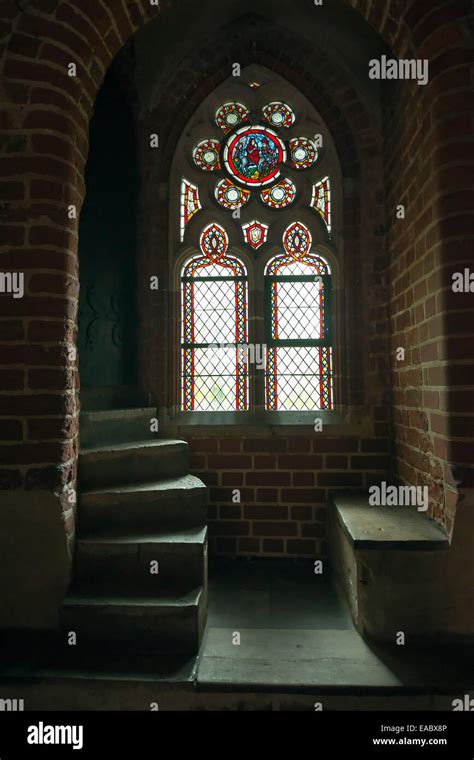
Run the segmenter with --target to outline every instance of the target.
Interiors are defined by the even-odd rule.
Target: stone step
[[[198,651],[206,617],[207,599],[207,589],[200,587],[182,596],[161,596],[101,595],[77,594],[67,596],[62,605],[60,618],[62,630],[66,633],[75,632],[77,636],[77,646],[96,644],[102,640],[108,651],[132,652],[138,654],[147,652],[194,653]]]
[[[79,454],[79,484],[80,490],[98,488],[114,485],[137,483],[145,481],[155,481],[160,478],[175,477],[186,474],[189,469],[189,454],[187,442],[177,440],[156,439],[129,443],[113,444],[91,448],[82,449]]]
[[[126,589],[139,589],[141,593],[160,593],[166,590],[170,593],[192,589],[202,584],[207,571],[207,527],[202,527],[179,531],[148,535],[122,534],[96,535],[78,538],[76,542],[74,574],[75,582],[81,587],[95,588],[99,578],[101,592]]]
[[[83,646],[71,646],[64,631],[15,629],[1,634],[0,681],[15,678],[29,681],[34,678],[50,680],[65,679],[84,680],[98,678],[106,680],[150,680],[164,684],[192,684],[195,679],[198,660],[191,655],[153,654],[134,655],[129,652],[108,652],[104,658],[104,648],[99,640],[95,646],[92,641],[85,651]],[[32,709],[28,701],[28,709]]]
[[[95,411],[85,411],[80,413],[80,444],[82,448],[94,447],[111,443],[130,442],[157,438],[150,430],[151,420],[156,417],[156,408],[150,407],[141,407],[139,408],[119,409]]]
[[[78,523],[81,535],[111,527],[118,530],[126,529],[138,531],[160,530],[170,526],[190,526],[205,525],[207,517],[207,488],[201,480],[191,475],[143,483],[120,486],[113,486],[81,492],[79,496]]]

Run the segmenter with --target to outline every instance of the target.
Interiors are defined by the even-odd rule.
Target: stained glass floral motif
[[[289,106],[281,102],[271,102],[262,109],[263,115],[265,120],[274,127],[284,127],[289,128],[295,123],[295,114]]]
[[[199,197],[199,191],[197,187],[187,180],[183,178],[181,185],[180,221],[180,236],[181,242],[183,241],[186,227],[193,216],[202,208]]]
[[[261,198],[264,203],[271,208],[276,209],[280,209],[288,207],[294,200],[296,195],[296,188],[294,183],[290,180],[285,178],[270,188],[264,189],[261,193]]]
[[[300,170],[312,167],[318,158],[318,149],[312,140],[304,137],[292,138],[289,143],[290,151],[290,161],[292,168]]]
[[[261,247],[267,240],[269,227],[265,224],[255,220],[251,222],[243,225],[243,230],[245,241],[255,250]]]
[[[238,126],[242,122],[247,119],[249,112],[247,108],[240,103],[234,102],[227,102],[218,109],[216,115],[216,124],[226,133],[230,132]]]
[[[286,159],[286,149],[283,143],[275,132],[268,127],[258,126],[242,127],[228,140],[224,148],[223,159],[227,170],[236,181],[248,186],[259,187],[266,185],[275,181],[280,176],[280,166]]]
[[[236,257],[228,255],[228,236],[220,225],[212,223],[203,230],[200,239],[201,254],[193,256],[185,265],[182,271],[182,386],[184,411],[245,411],[248,406],[248,388],[247,365],[241,346],[247,344],[247,272],[242,262]]]
[[[207,139],[198,143],[193,153],[193,158],[196,165],[204,171],[214,171],[220,169],[219,148],[219,141],[214,139]]]
[[[246,204],[250,197],[250,191],[237,186],[228,179],[224,179],[216,184],[215,194],[216,198],[220,205],[229,210],[234,210],[239,208]]]
[[[289,226],[283,236],[285,253],[275,256],[267,266],[265,276],[266,304],[266,334],[267,352],[266,375],[266,409],[293,411],[331,409],[333,405],[333,383],[330,308],[331,282],[329,265],[324,259],[310,252],[311,236],[307,227],[299,221]]]
[[[317,213],[319,213],[325,222],[329,233],[331,232],[331,199],[330,180],[328,176],[327,176],[313,186],[311,206]]]

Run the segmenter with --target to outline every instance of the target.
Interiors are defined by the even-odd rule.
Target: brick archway
[[[5,431],[0,484],[4,489],[53,489],[62,501],[68,530],[72,532],[73,516],[64,486],[74,484],[77,452],[78,374],[69,352],[74,340],[77,303],[77,223],[63,219],[65,206],[75,205],[78,214],[84,197],[83,169],[87,154],[87,126],[95,95],[113,56],[137,29],[161,12],[144,0],[115,0],[106,4],[95,0],[32,0],[21,13],[13,0],[4,0],[1,10],[3,94],[6,107],[1,121],[4,155],[1,159],[4,222],[0,240],[2,268],[27,272],[26,293],[21,303],[2,300],[3,367],[0,406]],[[461,400],[446,387],[472,385],[467,323],[473,308],[448,294],[439,273],[470,260],[464,236],[473,232],[468,206],[461,198],[470,180],[466,160],[472,161],[472,145],[459,146],[453,138],[448,113],[462,122],[472,104],[470,69],[474,55],[460,21],[472,11],[470,1],[452,3],[391,0],[353,0],[350,4],[401,55],[407,53],[431,59],[431,81],[419,100],[415,88],[407,87],[392,125],[388,125],[389,158],[402,157],[407,165],[390,181],[389,202],[393,206],[400,198],[410,206],[409,230],[388,235],[392,253],[392,332],[395,345],[409,332],[414,369],[395,370],[397,463],[403,478],[430,468],[430,457],[447,466],[445,474],[452,486],[452,504],[456,504],[456,489],[447,463],[470,465],[473,441],[458,425]],[[443,337],[447,334],[465,342],[456,351],[456,366],[446,367]],[[444,510],[439,496],[440,517],[450,530],[455,509]],[[420,301],[408,308],[405,298],[415,287]],[[78,64],[77,80],[65,73],[70,62]],[[425,415],[416,416],[420,399],[428,405]],[[417,307],[425,322],[420,329],[414,315]],[[22,424],[14,416],[27,416]]]

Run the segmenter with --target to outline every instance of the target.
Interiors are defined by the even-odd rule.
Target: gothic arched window
[[[257,65],[242,73],[239,81],[227,80],[201,105],[182,138],[178,162],[175,158],[174,180],[180,190],[173,225],[172,252],[180,251],[181,355],[181,390],[179,408],[187,412],[305,411],[328,410],[334,408],[334,374],[332,268],[339,255],[333,245],[332,185],[340,183],[340,174],[332,139],[313,108],[295,88]]]
[[[227,256],[228,238],[223,228],[216,224],[210,224],[204,229],[200,241],[202,255],[192,257],[184,266],[182,272],[182,370],[183,410],[188,411],[247,411],[247,366],[238,347],[247,344],[247,273],[243,264],[237,257]]]
[[[311,253],[311,233],[305,225],[297,222],[289,226],[283,237],[284,253],[272,258],[267,266],[265,274],[265,332],[267,351],[266,374],[266,409],[276,411],[332,409],[332,364],[330,300],[331,292],[331,280],[329,264],[323,259]]]

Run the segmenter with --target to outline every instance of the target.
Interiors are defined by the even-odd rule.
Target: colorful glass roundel
[[[295,116],[293,112],[289,106],[281,102],[271,102],[262,109],[265,120],[269,122],[274,127],[284,127],[289,128],[294,124]]]
[[[309,168],[316,162],[318,155],[318,151],[315,144],[310,139],[303,137],[296,138],[289,141],[291,166],[296,169],[304,169]]]
[[[286,159],[286,148],[276,133],[266,127],[260,126],[244,126],[230,137],[225,146],[223,155],[225,165],[228,171],[236,181],[251,186],[264,186],[276,180],[280,174],[280,166]]]
[[[243,121],[248,117],[249,113],[248,109],[242,104],[235,102],[227,102],[218,109],[215,117],[217,125],[227,133],[234,129]]]
[[[296,194],[296,188],[294,184],[291,180],[285,178],[270,188],[264,189],[261,193],[261,198],[264,203],[271,208],[275,209],[279,209],[287,207],[294,201]]]
[[[247,203],[250,197],[250,191],[236,186],[228,179],[223,179],[217,183],[215,193],[216,198],[220,205],[229,210],[235,210]]]
[[[193,154],[194,161],[197,166],[204,171],[214,171],[220,169],[219,150],[219,141],[214,139],[207,139],[200,142],[195,148]]]

